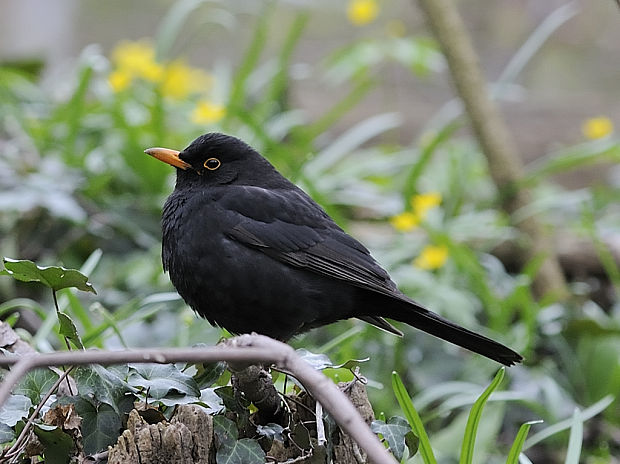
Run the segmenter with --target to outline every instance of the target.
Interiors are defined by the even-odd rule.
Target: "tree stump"
[[[116,445],[109,450],[108,464],[139,464],[143,463],[160,464],[208,464],[213,441],[213,419],[198,405],[179,405],[170,422],[163,421],[150,425],[135,409],[130,412],[126,429],[119,438]]]

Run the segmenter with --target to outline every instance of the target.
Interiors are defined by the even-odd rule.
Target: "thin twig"
[[[56,290],[52,289],[53,300],[57,315],[59,323],[60,325],[60,310],[56,294]],[[71,383],[67,382],[68,391],[71,396],[73,396],[76,394],[72,390]],[[65,343],[69,352],[71,348],[69,340],[66,336],[63,336]],[[73,365],[69,370],[66,370],[65,366],[60,366],[63,371],[67,372],[73,369]]]
[[[22,444],[25,445],[28,437],[30,436],[30,431],[35,419],[45,404],[51,396],[58,388],[63,381],[67,378],[74,366],[71,366],[70,368],[63,372],[44,396],[28,419],[21,433],[17,438],[15,443],[7,450],[2,452],[2,456],[9,458],[16,456],[21,453]]]
[[[369,428],[351,402],[333,382],[300,358],[290,346],[261,335],[253,334],[238,337],[228,340],[226,344],[207,348],[184,348],[152,349],[117,351],[78,351],[35,354],[31,354],[16,358],[12,357],[0,358],[0,366],[13,366],[0,385],[0,405],[4,403],[9,396],[12,389],[26,373],[35,368],[62,365],[76,365],[97,364],[108,365],[135,362],[142,363],[211,362],[215,361],[273,363],[291,372],[334,419],[341,428],[356,441],[367,454],[370,461],[377,464],[395,464],[395,460],[386,450]]]

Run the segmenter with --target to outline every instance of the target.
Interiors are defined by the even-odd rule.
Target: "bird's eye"
[[[203,164],[206,169],[210,170],[214,170],[218,169],[221,165],[221,163],[219,159],[215,158],[209,158]]]

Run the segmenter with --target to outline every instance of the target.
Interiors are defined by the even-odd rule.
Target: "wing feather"
[[[344,232],[313,200],[300,190],[276,192],[255,187],[242,187],[241,191],[235,192],[234,199],[235,205],[227,204],[227,209],[237,215],[236,223],[226,232],[229,237],[241,243],[254,248],[286,264],[344,281],[352,285],[386,295],[404,301],[409,301],[397,288],[387,273],[374,259],[363,245]]]

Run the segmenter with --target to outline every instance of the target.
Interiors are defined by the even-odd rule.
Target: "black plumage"
[[[347,318],[356,317],[393,333],[402,334],[382,317],[403,322],[508,366],[522,360],[519,354],[490,339],[459,326],[433,313],[403,294],[363,245],[343,231],[308,195],[285,178],[259,153],[239,139],[219,133],[210,133],[199,137],[181,152],[158,148],[147,149],[147,153],[178,168],[176,186],[163,208],[163,264],[178,292],[193,309],[212,323],[235,333],[257,332],[282,340],[316,327]]]

